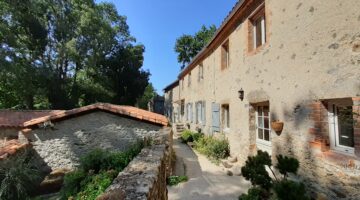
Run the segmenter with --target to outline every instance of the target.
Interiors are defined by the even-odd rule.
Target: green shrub
[[[181,137],[182,141],[186,143],[187,142],[193,142],[193,136],[192,138],[193,133],[189,130],[186,130],[182,132]]]
[[[116,173],[113,173],[113,171],[104,172],[104,171],[98,174],[88,177],[85,184],[84,182],[84,185],[83,190],[76,195],[76,199],[85,200],[91,199],[95,199],[105,191],[111,184],[113,180],[116,176]]]
[[[259,186],[265,189],[265,190],[269,190],[271,188],[272,184],[272,180],[265,168],[267,166],[271,166],[271,158],[267,152],[259,151],[258,151],[257,155],[252,157],[248,157],[248,158],[244,166],[241,168],[241,172],[245,179],[250,181],[254,186]]]
[[[229,156],[230,150],[228,140],[224,139],[217,139],[211,136],[202,136],[204,137],[200,137],[196,142],[195,140],[195,147],[199,152],[216,161],[223,159]]]
[[[80,167],[86,172],[90,171],[88,170],[94,170],[96,174],[97,173],[102,169],[106,168],[107,161],[109,156],[109,154],[108,152],[101,149],[95,149],[81,158],[80,159]]]
[[[65,174],[63,186],[61,190],[61,195],[63,198],[61,199],[68,199],[68,197],[75,195],[82,189],[82,183],[84,183],[84,181],[87,177],[89,175],[82,170],[76,170],[76,171]]]
[[[4,162],[0,167],[0,199],[7,200],[18,200],[29,199],[29,195],[34,189],[41,180],[41,173],[37,168],[34,163],[35,157],[32,151],[26,151],[18,153],[17,155],[4,161]]]
[[[88,200],[94,199],[98,196],[110,185],[112,181],[117,175],[121,170],[123,170],[134,157],[137,156],[142,149],[144,144],[142,142],[138,142],[126,151],[122,152],[111,152],[99,149],[95,149],[80,159],[81,160],[80,169],[76,171],[66,174],[64,180],[64,185],[61,191],[62,199],[67,199],[72,196],[77,198],[74,199],[84,199]]]
[[[265,192],[259,187],[253,187],[248,190],[248,194],[242,194],[239,198],[239,200],[260,200],[265,199],[262,197],[266,196],[264,194]]]
[[[281,155],[277,155],[277,158],[278,162],[276,166],[280,173],[284,175],[284,179],[285,177],[286,179],[287,173],[292,173],[296,174],[299,167],[299,162],[297,159],[288,157],[286,156]]]
[[[111,169],[115,170],[120,171],[127,166],[130,161],[137,155],[138,155],[142,148],[143,148],[143,144],[142,142],[138,142],[135,144],[125,152],[111,152],[99,149],[96,149],[92,151],[80,159],[80,168],[86,172],[90,170],[92,170],[96,173],[100,172],[102,170],[111,170]]]
[[[305,187],[303,183],[299,183],[286,179],[288,173],[292,173],[296,174],[299,167],[299,162],[297,159],[285,156],[280,155],[276,156],[278,161],[276,167],[283,176],[283,177],[280,181],[275,175],[275,174],[271,168],[272,165],[271,158],[267,152],[259,151],[256,156],[249,157],[245,164],[241,169],[242,174],[246,180],[250,180],[254,188],[249,189],[248,194],[243,195],[238,198],[243,200],[254,199],[267,199],[292,200],[307,200],[309,199],[306,193]],[[274,176],[275,180],[273,181],[266,170],[266,166],[271,171]],[[275,196],[271,196],[273,191],[275,192]]]
[[[303,183],[300,183],[285,179],[281,181],[275,183],[273,188],[275,192],[278,199],[281,200],[308,200],[311,199],[307,196],[306,195],[306,191],[305,187]]]
[[[167,184],[171,186],[177,185],[178,184],[182,182],[186,182],[188,179],[188,177],[186,176],[171,176],[167,178]]]
[[[201,133],[196,132],[192,133],[192,135],[193,141],[196,141],[194,142],[199,141],[199,139],[203,137],[203,134]]]

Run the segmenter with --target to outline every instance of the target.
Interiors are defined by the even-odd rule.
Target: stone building
[[[232,156],[236,157],[241,164],[258,150],[268,151],[274,159],[278,153],[296,157],[300,162],[299,178],[306,181],[306,185],[314,191],[314,195],[331,199],[359,199],[360,161],[360,31],[360,1],[356,0],[307,1],[265,0],[240,0],[226,18],[212,39],[185,69],[181,71],[176,81],[165,88],[166,112],[176,126],[180,124],[193,130],[200,130],[208,135],[222,133],[229,139]],[[275,132],[272,126],[281,128],[283,124],[282,130]]]
[[[48,172],[60,169],[65,169],[72,170],[78,166],[80,157],[93,150],[98,148],[113,151],[122,151],[126,150],[137,141],[146,138],[152,138],[158,135],[162,128],[167,125],[167,119],[161,115],[129,106],[122,106],[100,103],[65,111],[0,111],[0,131],[3,135],[0,139],[5,140],[5,137],[9,138],[5,145],[0,146],[0,160],[5,158],[11,154],[15,154],[17,150],[23,147],[29,146],[33,148],[43,162],[42,171]]]

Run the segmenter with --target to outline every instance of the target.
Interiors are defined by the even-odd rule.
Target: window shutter
[[[193,120],[193,114],[192,103],[189,103],[189,120],[192,124]]]
[[[220,130],[220,104],[213,103],[212,106],[212,132],[219,132]]]
[[[206,101],[203,101],[202,104],[201,114],[202,124],[205,125],[206,123],[206,105],[205,107]]]

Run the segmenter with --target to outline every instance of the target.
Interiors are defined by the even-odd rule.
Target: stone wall
[[[154,137],[162,127],[147,123],[104,112],[94,112],[57,122],[53,122],[55,127],[51,128],[42,128],[36,129],[26,134],[33,147],[50,168],[53,170],[61,168],[72,169],[76,168],[78,166],[80,157],[94,149],[99,148],[112,151],[122,151],[127,149],[137,140],[142,139],[145,137]]]
[[[141,200],[167,200],[167,187],[166,178],[171,174],[171,157],[173,149],[172,148],[172,133],[171,128],[166,128],[159,132],[161,133],[154,139],[153,145],[144,148],[139,155],[135,158],[129,164],[117,177],[103,195],[98,198],[100,200],[130,200],[134,199]]]

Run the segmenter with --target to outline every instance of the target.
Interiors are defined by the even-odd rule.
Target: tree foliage
[[[0,0],[0,107],[13,108],[42,108],[65,109],[101,101],[123,104],[134,104],[137,98],[141,95],[148,84],[149,72],[142,70],[144,46],[135,44],[135,39],[130,35],[125,16],[118,15],[114,5],[107,3],[96,3],[92,0]]]
[[[207,28],[207,27],[203,25],[201,29],[196,33],[192,36],[192,35],[185,34],[180,37],[176,40],[175,49],[175,51],[178,55],[178,61],[181,65],[181,69],[182,69],[186,66],[185,65],[191,62],[192,58],[194,58],[210,40],[213,36],[216,31],[216,26],[212,25]]]
[[[156,91],[152,84],[153,83],[149,83],[145,89],[145,90],[143,94],[137,101],[137,105],[139,108],[146,109],[147,111],[148,107],[148,102],[157,95]]]

